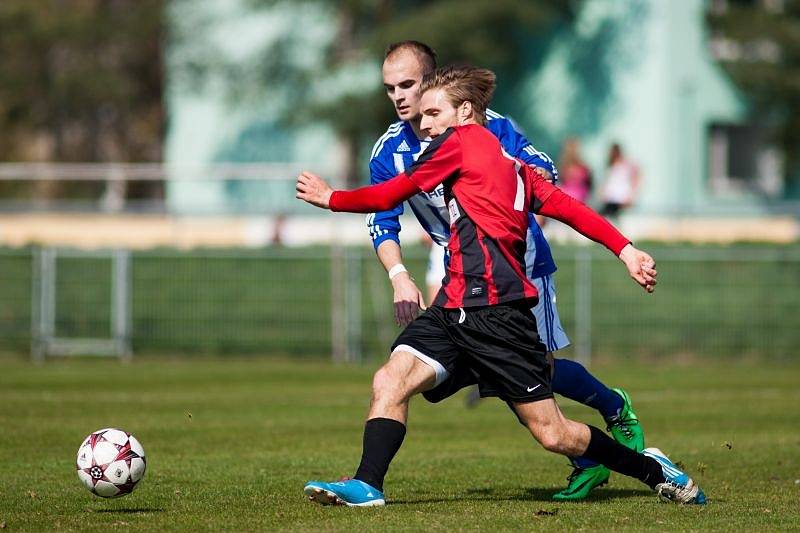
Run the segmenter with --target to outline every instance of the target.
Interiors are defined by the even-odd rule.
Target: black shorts
[[[437,386],[422,394],[426,399],[434,403],[445,399],[464,387],[477,383],[482,397],[493,396],[512,402],[530,402],[553,397],[550,381],[550,368],[546,358],[546,348],[539,338],[534,317],[527,304],[519,305],[499,305],[476,308],[450,309],[433,306],[406,327],[392,346],[392,351],[398,349],[410,352],[431,366],[437,373]]]

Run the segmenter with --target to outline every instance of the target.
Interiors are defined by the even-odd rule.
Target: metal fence
[[[352,361],[384,356],[399,330],[394,324],[390,286],[371,249],[328,247],[294,249],[277,247],[254,251],[81,251],[37,248],[0,250],[0,352],[32,353],[35,357],[72,354],[114,354],[124,356],[143,353],[281,354],[303,356],[327,356]],[[622,357],[746,356],[791,357],[800,345],[800,248],[794,247],[757,246],[721,247],[647,247],[659,261],[660,282],[655,295],[647,295],[631,282],[621,263],[597,247],[556,247],[558,307],[563,323],[573,342],[573,355],[584,361],[595,355]],[[406,249],[406,262],[417,279],[423,279],[427,253],[422,247]]]

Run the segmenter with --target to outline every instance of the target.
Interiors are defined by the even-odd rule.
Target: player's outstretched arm
[[[298,176],[296,186],[296,197],[318,207],[335,211],[359,213],[368,213],[388,210],[420,192],[420,188],[404,174],[400,174],[385,182],[348,191],[338,190],[334,191],[324,180],[309,172],[303,172]]]
[[[649,293],[653,292],[657,283],[657,273],[654,260],[650,255],[638,249],[608,221],[583,203],[573,198],[548,182],[535,172],[527,171],[528,178],[532,178],[532,206],[537,213],[562,221],[583,235],[607,247],[624,263],[634,281]]]

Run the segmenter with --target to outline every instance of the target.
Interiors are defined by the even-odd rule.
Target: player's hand
[[[654,292],[657,281],[657,272],[654,259],[647,253],[637,249],[632,244],[628,244],[622,250],[619,257],[625,264],[631,277],[642,287],[649,293]]]
[[[533,170],[547,181],[554,185],[555,181],[553,176],[547,169],[540,167],[532,166]]]
[[[304,171],[298,176],[296,186],[297,193],[295,197],[318,207],[329,209],[329,203],[333,190],[323,179],[309,172]]]
[[[420,310],[425,310],[424,297],[410,276],[407,272],[401,272],[394,277],[391,281],[394,289],[394,306],[396,323],[400,326],[406,326],[418,316]]]

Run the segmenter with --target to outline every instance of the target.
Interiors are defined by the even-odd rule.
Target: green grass
[[[695,362],[691,365],[601,365],[593,370],[609,384],[626,386],[645,428],[648,444],[659,446],[688,469],[710,498],[706,507],[683,507],[659,503],[643,484],[617,476],[584,503],[556,503],[548,500],[570,471],[565,460],[541,450],[500,402],[487,400],[474,410],[465,410],[460,397],[432,407],[420,399],[412,402],[409,432],[386,480],[388,507],[375,509],[323,508],[305,501],[301,491],[305,480],[351,475],[358,461],[363,417],[367,409],[372,366],[337,366],[322,361],[257,358],[206,359],[140,358],[125,366],[115,361],[75,359],[35,367],[17,358],[0,358],[0,524],[11,530],[298,530],[302,531],[489,530],[626,530],[679,531],[786,530],[800,527],[800,362],[768,363]],[[144,480],[133,494],[115,501],[95,498],[78,483],[74,463],[78,445],[89,432],[110,425],[133,432],[144,445],[149,462]],[[598,416],[584,407],[564,401],[567,415],[601,425]]]

